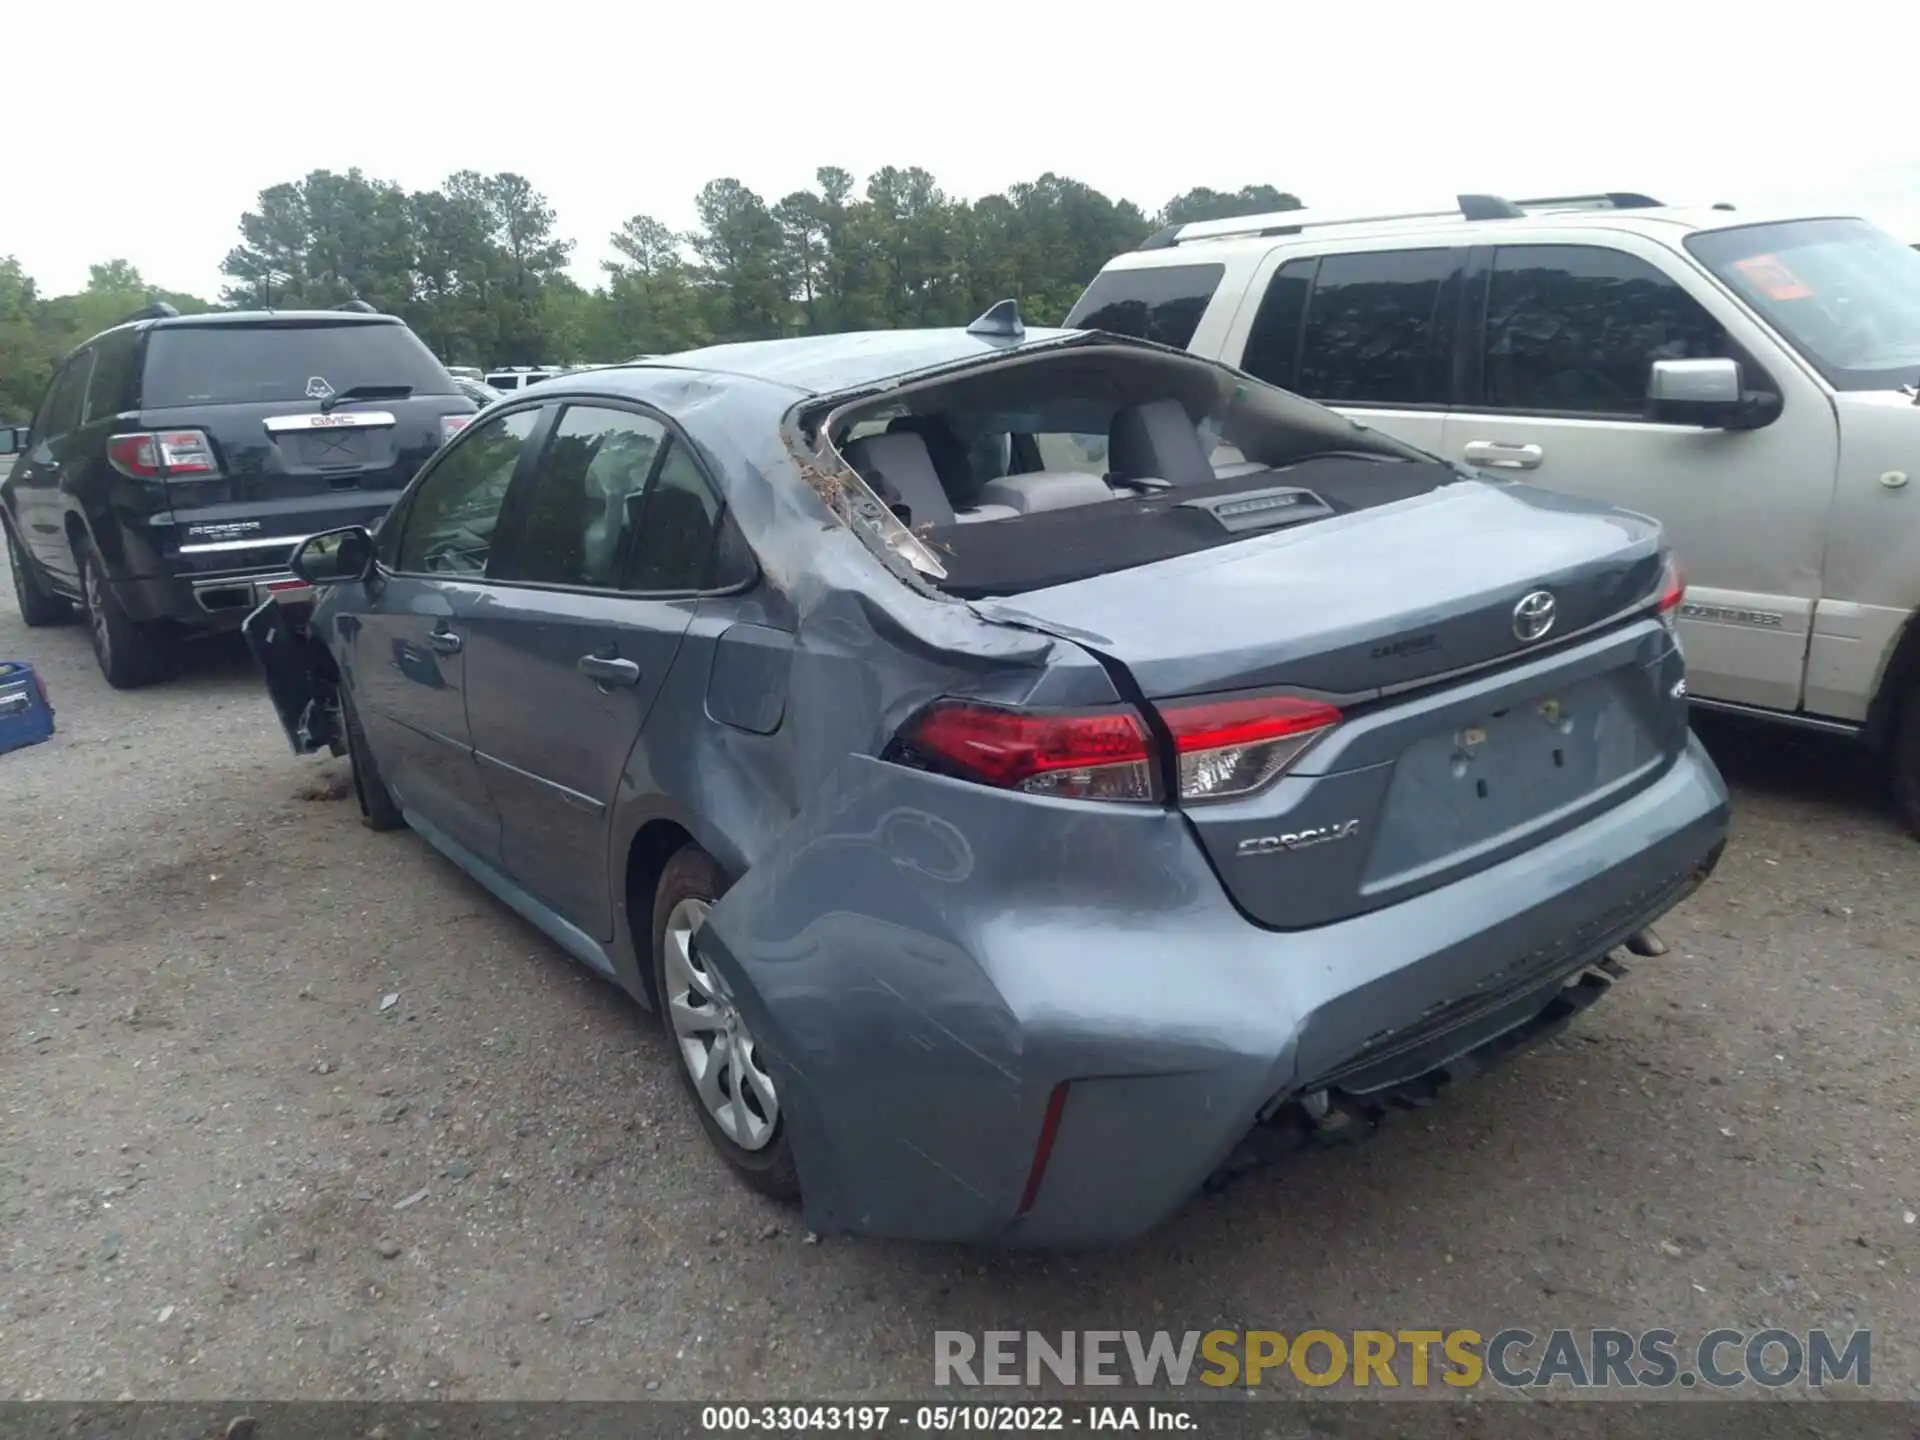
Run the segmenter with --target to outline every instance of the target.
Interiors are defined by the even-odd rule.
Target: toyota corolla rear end
[[[970,601],[979,623],[1051,641],[1048,662],[1016,683],[980,662],[956,663],[942,692],[900,714],[878,755],[851,754],[814,803],[713,911],[700,943],[739,979],[756,1038],[775,1062],[810,1222],[816,1229],[1043,1244],[1113,1241],[1154,1227],[1207,1182],[1317,1130],[1362,1123],[1556,1027],[1606,989],[1623,945],[1657,951],[1648,927],[1708,876],[1726,839],[1727,792],[1687,725],[1683,659],[1672,628],[1684,584],[1652,521],[1433,466],[1426,480],[1394,463],[1332,456],[1289,464],[1284,480],[1333,512],[1129,566]],[[1163,495],[1123,523],[1194,536],[1211,523]],[[982,538],[921,531],[957,589]],[[1258,476],[1216,486],[1238,516],[1275,486]],[[1038,566],[1076,564],[1059,538],[1032,546]],[[1023,543],[1009,530],[992,542],[1000,574]],[[1076,522],[1080,551],[1121,515]],[[1342,504],[1354,477],[1388,502]]]

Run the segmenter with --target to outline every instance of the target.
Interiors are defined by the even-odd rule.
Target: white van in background
[[[1106,265],[1065,323],[1134,334],[1218,358],[1433,452],[1544,487],[1605,500],[1661,519],[1687,572],[1680,621],[1696,704],[1857,738],[1886,755],[1903,816],[1920,833],[1920,319],[1920,252],[1860,218],[1672,209],[1644,195],[1620,193],[1516,202],[1468,194],[1444,211],[1358,217],[1291,211],[1167,228]]]
[[[514,366],[489,372],[482,377],[485,384],[498,391],[510,393],[540,381],[566,373],[565,367],[553,366]]]

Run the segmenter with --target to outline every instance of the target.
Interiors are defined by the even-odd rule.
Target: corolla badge
[[[1242,858],[1294,851],[1329,842],[1348,839],[1358,832],[1360,820],[1355,818],[1346,821],[1281,834],[1256,836],[1241,840],[1236,847],[1236,854]]]
[[[316,400],[324,400],[332,396],[336,392],[324,376],[313,376],[306,381],[305,394],[308,398]]]
[[[1547,635],[1555,623],[1557,606],[1556,599],[1550,591],[1540,589],[1528,593],[1516,604],[1512,613],[1512,629],[1516,638],[1524,643],[1534,643]]]

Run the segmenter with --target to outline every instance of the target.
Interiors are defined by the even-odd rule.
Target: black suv
[[[285,569],[292,548],[309,535],[344,525],[375,525],[424,461],[477,410],[438,360],[402,321],[357,302],[341,310],[214,313],[184,316],[158,305],[80,345],[57,370],[0,492],[0,513],[22,616],[30,626],[57,623],[76,602],[85,610],[101,671],[116,689],[145,685],[167,674],[175,640],[187,634],[236,629],[255,604],[277,591],[304,588]]]

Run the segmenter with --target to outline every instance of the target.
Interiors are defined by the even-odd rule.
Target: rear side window
[[[147,408],[230,403],[277,403],[315,400],[359,386],[410,386],[417,395],[456,396],[452,377],[413,332],[403,324],[305,322],[296,324],[214,324],[155,328],[150,331],[142,400]]]
[[[1092,329],[1148,340],[1183,349],[1188,346],[1225,272],[1219,263],[1110,270],[1099,274],[1064,320],[1065,328]]]
[[[1445,248],[1322,256],[1305,295],[1296,370],[1290,388],[1323,402],[1410,406],[1442,406],[1448,402],[1459,255]],[[1294,278],[1289,267],[1280,293],[1270,292],[1274,307],[1261,346],[1263,355],[1283,355],[1292,312]]]
[[[677,440],[670,440],[668,452],[648,490],[638,516],[626,589],[646,592],[665,592],[701,589],[706,583],[719,507],[717,499],[688,448]]]
[[[665,426],[653,418],[632,412],[576,405],[565,408],[541,459],[525,505],[514,521],[512,546],[504,547],[490,579],[604,589],[617,588],[628,539],[635,527],[647,485],[666,440]]]
[[[1296,389],[1302,332],[1308,297],[1319,262],[1317,257],[1286,262],[1271,278],[1246,342],[1240,368],[1260,379],[1285,389]]]
[[[1497,249],[1489,281],[1483,357],[1484,404],[1492,409],[1638,417],[1644,413],[1650,366],[1660,359],[1744,358],[1732,345],[1722,326],[1674,281],[1635,256],[1597,246],[1514,246]]]
[[[138,406],[134,383],[138,351],[138,334],[132,330],[119,330],[105,335],[96,344],[96,360],[88,388],[82,423],[90,425],[95,421]]]
[[[58,374],[51,386],[33,428],[36,443],[62,438],[78,426],[87,385],[96,355],[91,349],[70,359]]]

